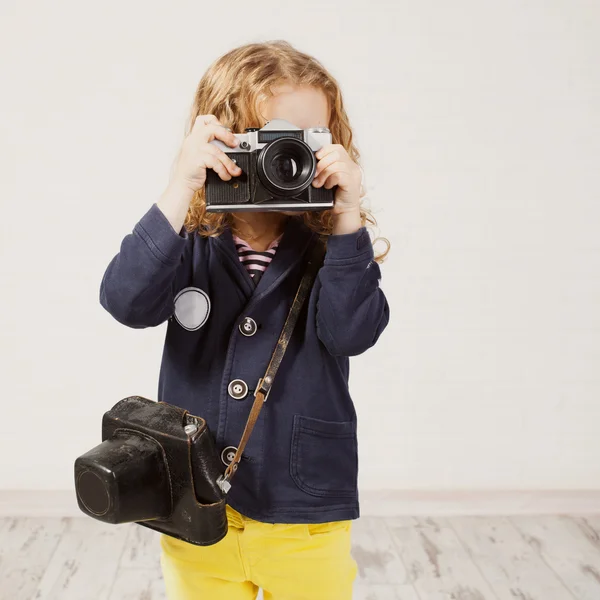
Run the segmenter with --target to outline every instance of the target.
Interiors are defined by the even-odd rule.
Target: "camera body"
[[[131,396],[120,401],[104,414],[102,422],[102,443],[77,458],[74,466],[75,486],[79,508],[87,515],[104,522],[113,524],[133,522],[196,545],[211,545],[222,539],[227,533],[226,498],[218,483],[222,470],[212,435],[204,419],[192,415],[184,409],[164,402],[157,402],[138,396]]]
[[[208,168],[205,187],[207,212],[265,211],[315,211],[333,208],[336,186],[328,190],[322,186],[318,188],[312,187],[317,163],[315,153],[323,146],[331,143],[332,137],[328,127],[316,127],[302,129],[283,119],[273,119],[261,128],[247,128],[244,133],[233,134],[239,141],[238,146],[233,149],[217,139],[210,142],[227,154],[242,170],[242,175],[233,177],[228,181],[223,181],[214,170]]]

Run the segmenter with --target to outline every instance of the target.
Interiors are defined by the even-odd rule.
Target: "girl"
[[[351,597],[357,566],[351,555],[351,520],[358,518],[356,412],[348,389],[349,357],[373,347],[389,320],[389,305],[379,285],[381,273],[366,226],[373,218],[361,205],[361,170],[338,84],[319,62],[282,41],[241,46],[214,62],[198,84],[188,131],[166,189],[123,240],[119,252],[109,263],[101,284],[100,303],[120,322],[135,329],[156,326],[168,320],[160,374],[158,399],[184,408],[208,421],[225,469],[233,458],[251,407],[257,382],[265,372],[313,246],[320,236],[326,237],[326,257],[304,306],[268,398],[249,441],[227,497],[228,535],[215,545],[201,547],[161,534],[161,565],[169,599],[247,600],[256,598],[260,586],[266,600],[345,600]],[[207,213],[204,200],[206,169],[211,168],[225,181],[241,175],[236,163],[209,141],[217,139],[234,149],[238,143],[233,133],[264,125],[276,117],[302,128],[328,126],[334,142],[316,152],[317,168],[312,186],[336,187],[334,208],[319,212],[255,212]]]

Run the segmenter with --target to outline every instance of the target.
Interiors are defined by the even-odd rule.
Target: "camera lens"
[[[299,173],[298,165],[293,157],[283,154],[279,154],[273,158],[271,163],[272,169],[278,179],[287,183],[291,183]]]
[[[283,137],[270,142],[260,153],[257,162],[257,169],[259,177],[264,186],[272,193],[281,196],[290,196],[298,194],[308,187],[313,180],[316,167],[316,161],[313,151],[305,142],[297,138]]]

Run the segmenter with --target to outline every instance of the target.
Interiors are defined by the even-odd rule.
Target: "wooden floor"
[[[359,565],[355,596],[357,600],[600,600],[600,515],[586,516],[518,516],[514,517],[388,518],[363,517],[353,523],[353,554]],[[58,519],[0,518],[0,600],[155,600],[165,598],[159,560],[160,550],[157,533],[135,524],[112,526],[84,517]]]

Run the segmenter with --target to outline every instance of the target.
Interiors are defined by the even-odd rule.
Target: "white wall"
[[[165,325],[153,330],[130,330],[117,323],[98,303],[99,280],[121,241],[164,188],[198,79],[211,60],[235,45],[282,37],[322,60],[342,84],[366,173],[373,209],[393,247],[381,281],[391,305],[391,322],[376,348],[351,361],[351,386],[360,417],[361,482],[363,489],[600,489],[600,239],[600,70],[600,5],[594,1],[540,0],[336,3],[230,2],[218,5],[198,2],[98,1],[2,2],[0,42],[4,79],[0,101],[2,127],[0,351],[2,356],[0,423],[0,489],[70,489],[74,458],[99,442],[101,414],[130,393],[155,398]]]

